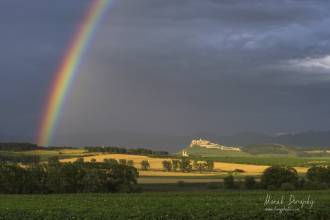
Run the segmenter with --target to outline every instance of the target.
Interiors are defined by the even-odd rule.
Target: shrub
[[[177,183],[179,187],[180,185],[180,187],[184,186],[184,184],[185,182],[181,180],[180,179]]]
[[[210,189],[219,189],[220,187],[219,183],[215,182],[211,182],[207,184],[207,188]]]
[[[239,189],[244,189],[244,181],[240,180],[235,182],[234,183],[234,188]]]
[[[83,163],[84,162],[84,158],[80,157],[78,158],[77,158],[75,162],[79,163]]]
[[[256,186],[256,182],[253,176],[246,176],[244,179],[245,183],[244,181],[244,188],[250,190],[254,189],[256,188],[255,184]]]
[[[128,185],[121,184],[117,187],[117,191],[120,193],[131,193],[132,192],[132,188]]]
[[[329,185],[324,182],[318,184],[318,189],[321,190],[325,190],[329,188],[328,186]]]
[[[306,181],[303,187],[304,190],[323,190],[328,189],[328,185],[325,183],[323,183],[315,181]]]
[[[268,190],[274,191],[278,189],[277,188],[275,185],[268,185],[267,187],[267,191]]]
[[[306,184],[306,179],[305,178],[301,178],[299,184],[299,188],[302,189],[303,189],[305,182]]]
[[[234,170],[235,174],[238,173],[244,173],[244,171],[240,169],[236,169]]]
[[[224,178],[224,188],[228,189],[232,189],[236,187],[235,186],[234,177],[231,175],[230,175]]]
[[[288,183],[284,183],[281,185],[281,189],[285,191],[290,191],[295,189],[294,185],[291,185],[293,184],[286,182]]]
[[[53,156],[48,158],[48,162],[49,164],[52,163],[56,163],[60,162],[59,159],[59,157],[57,156]]]

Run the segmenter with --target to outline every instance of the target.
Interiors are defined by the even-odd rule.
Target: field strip
[[[163,184],[170,183],[177,183],[178,181],[182,181],[186,183],[200,183],[217,182],[223,182],[223,179],[162,179],[144,178],[137,178],[138,185],[139,184],[160,184],[165,183]]]
[[[133,155],[115,154],[108,154],[104,155],[97,155],[86,157],[84,157],[84,161],[87,162],[91,161],[92,158],[96,159],[97,162],[103,162],[104,159],[114,158],[118,161],[119,159],[134,160],[134,165],[142,176],[191,176],[192,174],[198,176],[206,176],[218,174],[225,174],[229,171],[234,171],[235,169],[239,169],[244,171],[244,175],[261,175],[264,170],[270,166],[262,165],[256,165],[240,164],[230,163],[214,162],[214,171],[216,172],[210,173],[196,173],[168,172],[163,172],[162,161],[166,160],[171,161],[171,159],[157,158],[150,158],[146,156]],[[150,164],[150,170],[146,171],[141,171],[140,168],[141,168],[140,164],[143,160],[147,160]],[[295,167],[298,173],[306,173],[309,168]],[[71,158],[69,159],[61,159],[60,162],[73,162],[78,158]]]

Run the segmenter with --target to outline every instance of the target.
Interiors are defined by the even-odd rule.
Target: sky
[[[245,131],[274,135],[281,133],[296,133],[309,130],[320,131],[330,130],[330,1],[282,0],[275,1],[203,0],[142,0],[136,1],[116,0],[107,14],[86,55],[77,77],[70,90],[63,113],[59,119],[56,134],[94,133],[114,131],[122,131],[178,135],[190,135],[200,132],[209,132],[220,135],[230,135]],[[0,96],[1,100],[0,115],[0,133],[24,136],[36,136],[44,107],[55,75],[76,29],[87,11],[90,0],[51,1],[47,0],[0,0]]]

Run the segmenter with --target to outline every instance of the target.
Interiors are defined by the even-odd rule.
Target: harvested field
[[[227,174],[228,171],[234,171],[235,169],[239,169],[244,171],[243,175],[261,175],[264,170],[270,166],[251,165],[243,164],[226,163],[214,162],[214,172],[210,173],[199,173],[194,171],[190,173],[174,172],[163,172],[162,161],[166,160],[171,161],[171,159],[154,158],[150,158],[146,156],[131,155],[117,154],[108,154],[106,155],[99,155],[84,157],[85,162],[89,162],[93,157],[98,162],[103,162],[104,158],[110,159],[108,158],[113,158],[119,161],[119,159],[134,160],[134,166],[139,170],[140,176],[153,176],[157,177],[166,176],[174,176],[172,177],[179,176],[211,176],[218,175]],[[140,171],[140,162],[146,159],[150,164],[150,170],[146,171]],[[299,173],[306,173],[308,168],[295,167]],[[68,159],[63,159],[59,161],[63,162],[73,162],[78,158],[72,158]],[[239,174],[236,175],[239,176]]]

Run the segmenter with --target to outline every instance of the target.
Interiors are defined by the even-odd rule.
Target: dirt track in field
[[[168,183],[177,183],[179,181],[184,181],[186,183],[199,183],[216,182],[223,182],[223,179],[162,179],[164,178],[160,179],[144,178],[138,178],[137,180],[139,184],[151,184]]]

